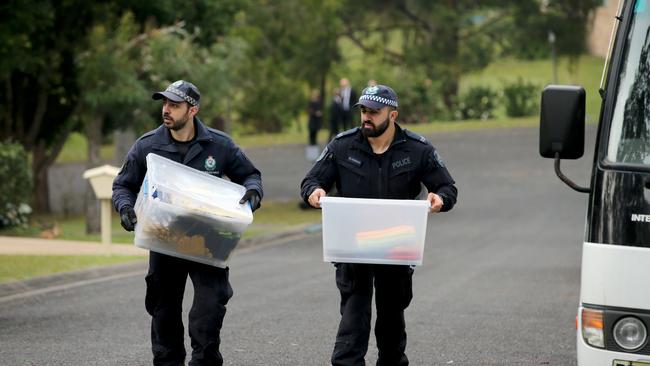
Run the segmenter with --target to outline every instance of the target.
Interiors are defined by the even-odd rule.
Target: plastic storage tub
[[[425,200],[407,200],[367,199],[332,197],[323,197],[320,201],[322,209],[323,247],[324,261],[329,262],[363,263],[409,265],[421,265],[424,250],[428,211],[430,206],[429,202]]]
[[[191,168],[155,154],[149,153],[146,158],[147,172],[137,198],[135,209],[138,219],[135,230],[135,245],[141,248],[218,267],[225,267],[228,257],[239,241],[244,230],[254,220],[249,204],[238,204],[245,191],[245,187]]]

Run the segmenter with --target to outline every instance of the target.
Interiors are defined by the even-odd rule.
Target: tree
[[[380,52],[385,63],[390,63],[410,71],[419,70],[424,73],[421,78],[436,81],[428,83],[432,87],[438,87],[445,105],[449,110],[454,107],[461,75],[465,73],[485,67],[493,58],[497,51],[497,44],[491,40],[498,37],[502,20],[510,11],[510,7],[498,1],[483,1],[479,2],[471,0],[447,1],[408,0],[398,1],[390,1],[380,8],[373,6],[370,0],[358,2],[352,2],[346,6],[346,12],[341,14],[346,25],[345,36],[366,52]],[[378,9],[369,12],[362,9]]]
[[[248,45],[246,56],[237,69],[240,92],[237,107],[242,122],[249,123],[256,131],[279,132],[305,108],[307,91],[312,88],[321,88],[321,96],[325,95],[325,82],[332,64],[338,60],[339,54],[337,42],[341,25],[338,14],[343,2],[339,0],[305,0],[286,0],[270,2],[263,0],[256,0],[242,15],[231,33],[245,40]]]
[[[138,130],[148,129],[159,122],[159,105],[150,99],[151,91],[159,89],[182,77],[198,83],[204,95],[201,105],[201,113],[209,116],[223,114],[224,98],[230,88],[227,69],[237,62],[236,42],[217,42],[206,48],[184,29],[184,21],[161,28],[150,28],[140,33],[132,12],[127,12],[120,18],[110,19],[105,23],[96,23],[89,33],[88,48],[79,54],[77,61],[81,91],[74,117],[78,119],[84,127],[88,143],[88,169],[102,163],[99,154],[104,135],[115,129],[139,126]],[[99,231],[99,219],[97,203],[90,189],[86,195],[86,224],[88,232]]]
[[[138,28],[134,21],[132,13],[127,12],[118,20],[109,19],[104,23],[93,24],[88,35],[88,48],[78,53],[76,61],[80,91],[79,99],[72,117],[80,122],[87,138],[88,153],[87,168],[93,168],[101,164],[100,147],[102,143],[105,121],[109,118],[116,120],[129,120],[142,95],[146,94],[142,84],[138,79],[137,66],[133,48],[137,40]],[[88,186],[85,196],[86,206],[86,233],[94,233],[100,231],[99,208],[93,190]]]
[[[47,169],[54,162],[71,131],[84,129],[84,123],[99,123],[100,118],[88,118],[83,112],[100,106],[93,104],[107,96],[119,98],[126,96],[120,93],[114,95],[115,88],[110,88],[113,76],[121,83],[134,81],[128,67],[124,70],[119,69],[128,58],[120,58],[119,43],[126,40],[111,30],[116,23],[113,14],[122,14],[129,11],[133,14],[133,26],[140,33],[150,24],[149,29],[159,28],[156,24],[173,24],[185,15],[196,25],[200,24],[209,30],[200,36],[201,42],[210,43],[228,28],[238,10],[234,0],[221,2],[195,1],[191,7],[180,7],[172,0],[162,0],[154,2],[129,2],[117,0],[103,2],[38,0],[28,2],[12,0],[0,3],[0,84],[0,110],[3,128],[0,139],[19,142],[31,153],[34,184],[34,208],[41,212],[49,212],[47,181]],[[195,9],[202,9],[215,16],[206,18]],[[118,67],[113,70],[102,69],[102,64]],[[102,91],[95,95],[81,93],[93,90]],[[118,46],[118,52],[113,56],[110,47]],[[94,54],[108,57],[105,61]],[[105,46],[95,42],[106,42],[110,44]],[[102,105],[109,105],[118,100],[113,100]],[[172,58],[176,55],[167,54],[165,58]],[[81,76],[83,61],[86,68]],[[96,115],[103,115],[105,111],[98,111]],[[138,79],[142,81],[142,75],[137,74]],[[101,88],[104,82],[109,88]],[[110,37],[119,37],[114,42]]]
[[[380,53],[383,61],[413,72],[419,70],[424,73],[423,78],[432,81],[429,86],[438,88],[447,109],[453,111],[458,94],[459,82],[462,75],[485,67],[496,57],[509,51],[526,49],[533,38],[539,46],[540,39],[545,46],[548,30],[555,29],[557,34],[561,36],[560,54],[574,55],[583,51],[588,15],[597,4],[597,0],[573,0],[569,1],[551,0],[502,1],[448,0],[440,1],[418,0],[397,0],[386,2],[378,9],[371,0],[349,1],[341,15],[346,28],[345,36],[366,53]]]
[[[578,57],[586,51],[585,41],[591,17],[595,8],[603,3],[602,0],[546,0],[541,2],[535,1],[527,1],[515,2],[512,28],[517,31],[510,33],[510,39],[505,51],[518,57],[529,58],[548,57],[550,50],[548,42],[549,32],[553,33],[556,37],[556,46],[558,54],[569,57],[569,68],[572,73],[576,70]]]
[[[3,105],[3,128],[0,134],[0,140],[9,140],[21,143],[32,156],[32,171],[34,182],[34,205],[36,210],[45,211],[49,208],[47,190],[47,168],[53,163],[71,131],[78,126],[76,121],[70,118],[78,99],[77,72],[75,65],[75,50],[85,33],[78,31],[87,27],[94,15],[90,3],[75,0],[54,4],[49,1],[35,1],[29,2],[9,1],[0,6],[0,61],[0,79],[4,87],[0,91],[0,105]]]

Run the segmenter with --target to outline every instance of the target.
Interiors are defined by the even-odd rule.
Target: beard
[[[389,125],[390,118],[388,116],[383,122],[378,125],[376,125],[370,121],[364,121],[362,124],[361,131],[364,137],[377,137],[382,135],[387,129]],[[364,127],[365,123],[370,125],[373,127]]]
[[[172,130],[177,131],[185,127],[189,120],[189,109],[181,118],[177,120],[173,119],[170,115],[163,115],[163,122],[168,129]]]

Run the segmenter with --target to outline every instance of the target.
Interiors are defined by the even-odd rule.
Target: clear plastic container
[[[362,263],[408,265],[421,265],[424,251],[428,212],[430,205],[427,200],[407,200],[367,199],[332,197],[322,197],[320,203],[322,208],[323,250],[324,261],[329,262]]]
[[[138,195],[135,208],[138,220],[135,230],[135,245],[141,248],[194,261],[219,267],[225,267],[228,258],[240,239],[243,232],[253,219],[252,211],[248,204],[238,204],[245,191],[245,187],[180,164],[155,154],[149,153],[146,158],[147,164],[147,173]]]

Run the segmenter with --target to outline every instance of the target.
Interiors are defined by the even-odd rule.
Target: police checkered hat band
[[[197,87],[193,84],[189,82],[182,80],[178,80],[167,87],[165,91],[153,93],[152,98],[155,100],[166,98],[172,101],[176,102],[180,102],[185,101],[193,106],[198,106],[200,99],[200,93]]]
[[[363,90],[358,102],[355,106],[363,106],[374,109],[380,109],[387,106],[397,108],[398,106],[398,100],[397,95],[393,89],[384,85],[369,86]]]
[[[359,101],[368,100],[377,102],[390,106],[397,108],[398,106],[398,102],[394,100],[392,100],[374,95],[362,95],[359,99]]]
[[[170,86],[164,91],[173,93],[177,95],[189,103],[189,104],[194,105],[198,104],[198,101],[190,96],[188,94],[173,86]]]

